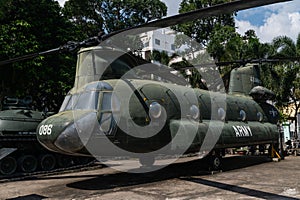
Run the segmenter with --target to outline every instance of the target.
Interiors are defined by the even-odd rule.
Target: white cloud
[[[244,34],[244,32],[250,29],[254,29],[256,33],[259,38],[260,38],[261,42],[268,42],[272,41],[272,39],[278,36],[287,36],[291,38],[292,38],[295,42],[297,37],[300,32],[300,18],[299,7],[296,9],[290,6],[285,6],[284,8],[282,7],[278,10],[273,13],[265,19],[264,20],[264,24],[260,26],[256,26],[251,24],[247,21],[242,21],[236,20],[236,26],[238,27],[238,31],[240,34]],[[294,10],[298,10],[297,12]],[[292,10],[293,12],[289,11]]]
[[[178,14],[179,7],[181,0],[160,0],[165,3],[168,8],[168,11],[167,16],[170,16]]]
[[[62,6],[63,7],[65,2],[68,0],[56,0],[59,2],[60,6]]]

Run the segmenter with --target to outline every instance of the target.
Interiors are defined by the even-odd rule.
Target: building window
[[[144,47],[149,47],[149,42],[145,42],[147,43],[144,43]]]
[[[159,39],[155,39],[155,43],[156,45],[160,45],[160,40]]]
[[[171,50],[175,51],[176,47],[175,44],[171,44]]]

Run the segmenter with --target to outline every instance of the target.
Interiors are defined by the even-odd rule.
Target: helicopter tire
[[[40,158],[39,160],[40,166],[42,170],[47,171],[54,169],[56,165],[56,157],[55,159],[54,155],[50,154],[43,154]]]
[[[222,168],[222,157],[218,155],[211,155],[210,158],[209,167],[209,171],[220,171]]]
[[[38,163],[38,161],[36,157],[32,155],[25,155],[21,156],[18,160],[18,165],[21,171],[24,172],[28,173],[33,172],[37,169]]]
[[[155,161],[155,160],[154,156],[141,156],[140,158],[139,156],[139,161],[142,166],[146,166],[147,167],[153,166],[153,165]]]
[[[0,173],[4,175],[10,175],[12,174],[16,171],[17,167],[17,162],[15,158],[10,156],[8,156],[4,158],[0,161]]]

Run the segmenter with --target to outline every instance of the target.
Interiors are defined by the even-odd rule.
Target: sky
[[[300,32],[300,0],[292,0],[294,1],[265,6],[261,7],[238,12],[235,20],[237,29],[238,32],[243,35],[247,30],[251,29],[255,30],[256,33],[261,42],[271,42],[274,37],[281,36],[287,36],[291,38],[295,41],[297,37]],[[179,5],[182,0],[161,0],[165,2],[168,8],[168,16],[174,15],[178,13]],[[62,6],[66,0],[57,0]]]

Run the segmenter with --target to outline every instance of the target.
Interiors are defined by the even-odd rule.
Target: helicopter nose
[[[55,146],[61,150],[69,153],[73,153],[81,150],[84,146],[82,142],[81,143],[81,139],[79,136],[76,128],[73,122],[72,124],[68,126],[65,130],[61,132],[57,138],[54,143]]]
[[[50,150],[62,153],[75,153],[81,150],[84,146],[83,142],[90,136],[82,134],[82,129],[85,129],[87,127],[81,127],[86,125],[85,121],[86,117],[92,115],[89,113],[84,113],[76,114],[76,121],[74,118],[74,112],[64,112],[52,116],[43,121],[38,127],[37,132],[38,130],[38,139],[41,144]]]

